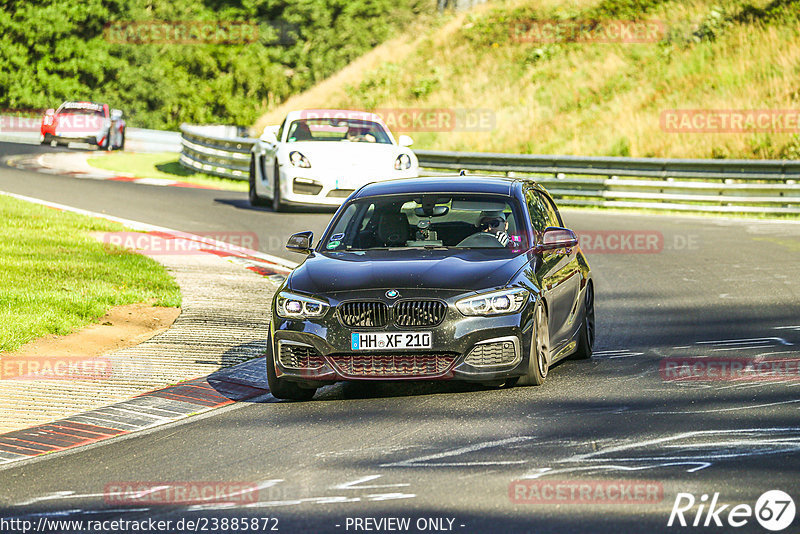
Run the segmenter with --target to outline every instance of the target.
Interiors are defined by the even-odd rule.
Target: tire
[[[122,130],[120,146],[119,145],[118,150],[123,151],[125,147],[125,131],[124,129]]]
[[[248,194],[250,205],[255,207],[260,206],[266,205],[266,203],[258,194],[256,190],[256,182],[255,184],[256,177],[255,160],[255,156],[252,156],[250,161],[249,178],[249,183]]]
[[[594,303],[593,286],[590,282],[586,289],[584,304],[584,319],[579,332],[578,339],[578,346],[576,352],[573,354],[572,359],[589,359],[592,355],[595,336],[595,324]]]
[[[531,352],[529,357],[528,370],[527,374],[519,378],[517,384],[525,386],[530,385],[538,386],[544,383],[549,369],[550,350],[549,341],[549,330],[547,312],[543,303],[539,302],[535,312],[535,323],[531,343]]]
[[[111,141],[111,130],[109,129],[106,136],[105,137],[105,143],[102,143],[98,142],[97,144],[97,148],[102,150],[109,151],[110,151],[112,146]]]
[[[266,362],[267,380],[270,392],[275,398],[287,400],[302,401],[306,401],[311,400],[316,392],[316,388],[304,388],[295,383],[277,377],[275,371],[273,344],[271,334],[267,340]]]
[[[272,205],[273,211],[278,212],[283,211],[284,207],[283,203],[281,199],[280,190],[280,181],[279,166],[276,158],[276,162],[274,167],[273,184],[273,192]]]

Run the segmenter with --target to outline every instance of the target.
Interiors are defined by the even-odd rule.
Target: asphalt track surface
[[[9,519],[27,520],[56,532],[54,524],[39,524],[39,520],[172,520],[162,532],[192,531],[179,519],[199,521],[194,530],[244,532],[243,524],[221,521],[259,518],[256,531],[350,532],[398,531],[397,524],[371,521],[410,519],[410,532],[769,532],[751,515],[738,529],[728,525],[728,512],[739,503],[753,507],[764,492],[776,489],[788,493],[800,508],[800,385],[796,364],[800,351],[800,225],[710,218],[619,214],[597,211],[566,211],[565,224],[594,239],[587,253],[596,280],[597,353],[590,361],[567,361],[553,368],[544,386],[495,389],[454,383],[335,385],[319,391],[313,402],[244,402],[130,437],[46,457],[0,470],[0,532],[22,532]],[[1,168],[0,190],[190,232],[256,232],[261,251],[298,260],[282,248],[288,234],[309,228],[319,235],[331,213],[279,213],[249,207],[244,193],[162,187],[52,176]],[[261,489],[231,503],[194,505],[157,502],[143,494],[136,503],[115,501],[108,492],[132,482],[173,487],[224,482],[254,484]],[[791,381],[751,372],[735,382],[707,374],[704,380],[673,380],[664,362],[711,361],[781,362]],[[634,240],[637,232],[657,236],[658,248],[635,253],[603,253],[599,245],[613,246],[620,238]],[[666,527],[678,493],[691,493],[698,502],[684,513],[687,527]],[[730,505],[717,516],[725,527],[716,527],[705,511],[716,492],[719,505]],[[2,156],[44,149],[22,145],[0,144]],[[571,493],[569,484],[578,483],[593,493]],[[654,493],[636,495],[636,481]],[[697,527],[692,526],[701,503],[704,507]],[[798,518],[783,532],[798,532]],[[59,531],[90,532],[85,528],[63,528]]]

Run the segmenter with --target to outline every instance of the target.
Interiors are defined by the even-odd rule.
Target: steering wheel
[[[493,234],[485,232],[480,232],[469,236],[464,239],[455,246],[460,247],[489,248],[505,248],[498,240],[496,236]]]

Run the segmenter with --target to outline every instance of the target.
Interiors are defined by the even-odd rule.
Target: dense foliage
[[[0,108],[8,110],[42,109],[53,107],[68,99],[86,99],[106,102],[125,111],[130,125],[154,128],[175,128],[182,122],[250,125],[261,112],[328,76],[393,34],[420,13],[436,8],[434,0],[45,0],[34,2],[19,0],[0,3]],[[233,44],[209,44],[116,42],[109,35],[109,27],[145,21],[197,22],[244,21],[259,26],[255,41]]]

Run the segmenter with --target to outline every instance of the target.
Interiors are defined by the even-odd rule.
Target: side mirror
[[[112,109],[110,113],[110,118],[113,120],[118,120],[122,119],[123,115],[122,111],[118,109]]]
[[[403,134],[404,135],[400,135],[398,139],[398,143],[400,146],[407,147],[412,145],[414,141],[413,140],[410,136]]]
[[[552,250],[562,248],[570,248],[575,247],[578,243],[578,237],[572,230],[560,227],[547,227],[543,232],[541,244],[537,248],[540,250]]]
[[[276,133],[277,134],[278,126],[267,126],[263,131],[260,137],[261,140],[275,145],[278,141]]]
[[[312,250],[311,245],[313,238],[313,232],[309,231],[305,231],[299,233],[293,234],[289,239],[286,246],[287,249],[292,251],[306,254],[310,254]]]

